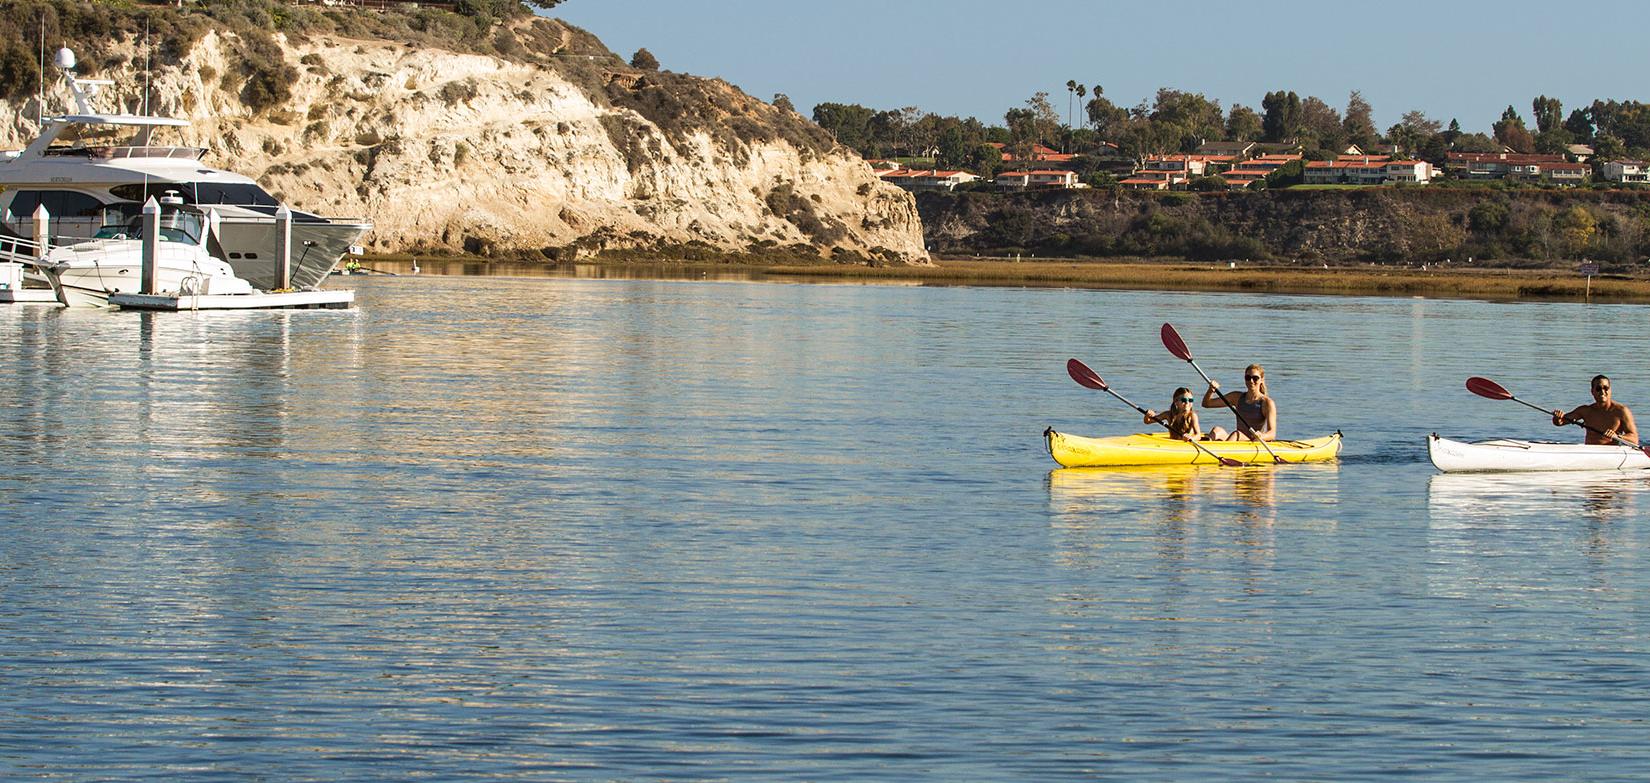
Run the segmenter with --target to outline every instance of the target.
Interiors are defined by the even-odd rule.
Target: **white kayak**
[[[1589,445],[1503,439],[1480,441],[1471,443],[1451,440],[1432,434],[1428,441],[1429,459],[1439,470],[1448,473],[1472,472],[1640,470],[1650,468],[1650,458],[1639,448],[1616,445]]]

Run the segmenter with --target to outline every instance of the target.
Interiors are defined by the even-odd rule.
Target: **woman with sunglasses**
[[[1193,407],[1194,397],[1189,387],[1176,388],[1171,400],[1171,409],[1161,414],[1149,409],[1145,413],[1144,424],[1161,424],[1168,428],[1171,438],[1190,441],[1198,439],[1202,434],[1198,417]]]
[[[1203,408],[1223,408],[1230,404],[1237,414],[1235,430],[1228,432],[1217,426],[1212,428],[1209,434],[1209,440],[1238,440],[1241,436],[1253,440],[1270,441],[1276,439],[1277,425],[1277,415],[1275,403],[1268,395],[1263,366],[1251,364],[1245,370],[1245,391],[1220,394],[1218,382],[1212,381],[1202,400]]]

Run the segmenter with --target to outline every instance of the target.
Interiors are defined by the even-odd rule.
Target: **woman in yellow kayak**
[[[1251,363],[1245,370],[1245,391],[1220,393],[1218,383],[1212,380],[1202,400],[1202,406],[1208,408],[1221,408],[1230,405],[1237,414],[1235,430],[1228,432],[1217,426],[1212,428],[1209,434],[1209,440],[1237,440],[1241,438],[1269,441],[1275,440],[1277,431],[1277,411],[1273,400],[1268,396],[1263,366]]]
[[[1171,408],[1160,415],[1152,410],[1145,411],[1144,424],[1160,424],[1167,427],[1172,438],[1182,440],[1196,440],[1202,436],[1199,419],[1193,407],[1194,397],[1190,389],[1185,387],[1180,387],[1175,390],[1171,400]]]

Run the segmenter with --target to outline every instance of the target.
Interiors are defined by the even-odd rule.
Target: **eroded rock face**
[[[536,253],[563,261],[608,249],[714,253],[774,252],[854,263],[927,264],[920,222],[912,196],[880,181],[853,151],[831,143],[822,131],[720,81],[634,70],[616,61],[590,61],[562,70],[380,41],[321,36],[298,42],[279,38],[285,59],[298,71],[288,101],[259,113],[239,98],[232,34],[205,35],[174,64],[156,65],[150,75],[149,112],[193,120],[177,142],[207,147],[207,164],[246,174],[300,209],[326,215],[366,216],[377,226],[365,242],[380,252],[431,249],[489,255]],[[98,74],[115,80],[121,110],[139,111],[143,58],[134,55],[128,65]],[[20,148],[34,133],[32,102],[8,105],[3,146]],[[69,106],[62,89],[48,99],[48,111]],[[100,110],[114,111],[114,102],[104,96]]]

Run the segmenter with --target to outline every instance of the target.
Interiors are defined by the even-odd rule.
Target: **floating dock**
[[[115,293],[109,296],[109,304],[123,309],[169,311],[256,309],[346,309],[352,306],[355,292],[351,290],[320,290],[291,292],[220,295],[198,295]]]
[[[60,304],[54,292],[48,288],[0,288],[0,304],[23,303],[41,303]]]

